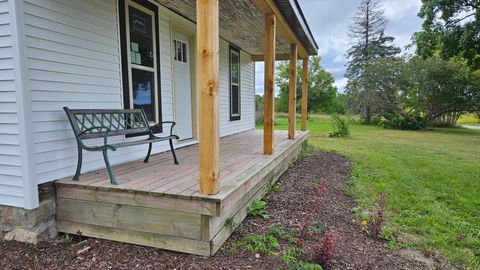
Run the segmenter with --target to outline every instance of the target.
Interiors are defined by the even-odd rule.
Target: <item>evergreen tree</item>
[[[358,113],[362,116],[363,121],[367,123],[371,123],[371,117],[375,111],[375,104],[378,104],[377,95],[375,95],[374,90],[366,87],[362,79],[364,72],[370,63],[379,59],[392,56],[400,53],[400,49],[393,45],[394,38],[385,34],[385,30],[387,21],[384,15],[384,11],[381,7],[378,0],[363,0],[360,5],[356,14],[353,19],[353,23],[350,28],[350,36],[354,42],[347,52],[348,61],[346,76],[348,79],[346,90],[348,97],[349,106],[353,112]]]

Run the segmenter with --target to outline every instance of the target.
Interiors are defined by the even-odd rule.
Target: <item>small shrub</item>
[[[252,204],[248,207],[247,211],[248,215],[252,217],[260,217],[264,219],[268,219],[269,217],[267,213],[264,209],[266,206],[266,201],[262,200],[256,200],[252,202]]]
[[[323,234],[323,239],[319,242],[315,243],[312,247],[312,261],[313,261],[320,264],[325,267],[330,265],[333,259],[335,247],[335,239],[333,235],[330,231],[328,231]]]
[[[384,220],[384,214],[386,202],[387,197],[385,192],[381,192],[377,203],[376,206],[376,210],[375,215],[373,219],[369,224],[369,226],[370,232],[373,237],[378,238],[382,230],[382,228]]]
[[[346,137],[350,135],[350,130],[349,128],[350,124],[348,118],[345,116],[341,116],[337,114],[333,114],[332,117],[331,121],[333,128],[333,132],[328,134],[329,137]]]
[[[457,122],[458,125],[463,125],[476,124],[480,124],[480,118],[476,115],[472,113],[473,114],[465,114],[460,116]]]
[[[416,130],[425,129],[426,127],[424,119],[419,115],[407,115],[396,113],[385,113],[379,125],[385,128],[393,129],[408,130]]]

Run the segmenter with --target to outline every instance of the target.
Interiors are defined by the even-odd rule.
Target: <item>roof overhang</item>
[[[288,55],[290,52],[290,44],[297,44],[299,57],[304,58],[309,55],[317,55],[317,46],[309,29],[298,3],[294,0],[289,1],[285,0],[219,0],[219,31],[222,38],[233,44],[253,56],[252,59],[261,59],[264,53],[264,26],[265,22],[264,15],[271,12],[277,16],[277,32],[276,53],[279,55]],[[155,0],[159,3],[192,22],[196,22],[196,0]]]
[[[309,55],[318,55],[318,46],[309,27],[304,15],[297,0],[274,0],[278,8],[288,23],[290,27],[295,33],[298,38],[307,51]]]

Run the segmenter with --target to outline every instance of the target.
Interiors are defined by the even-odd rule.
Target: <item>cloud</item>
[[[336,81],[335,84],[342,92],[346,82],[344,75],[346,67],[344,66],[347,62],[345,55],[352,41],[348,34],[350,25],[353,17],[361,0],[298,0],[308,23],[316,41],[319,46],[319,54],[322,58],[322,66],[334,75]],[[407,45],[411,43],[411,37],[414,32],[421,30],[422,20],[416,17],[421,5],[421,0],[381,0],[380,3],[385,10],[385,17],[389,20],[386,31],[390,35],[396,37],[395,44],[402,49]],[[261,71],[257,63],[256,91],[263,93],[263,63]]]
[[[343,92],[347,84],[347,78],[342,78],[340,79],[339,79],[334,82],[334,86],[338,88],[340,92]]]

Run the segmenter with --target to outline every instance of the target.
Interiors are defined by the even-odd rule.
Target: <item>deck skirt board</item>
[[[246,216],[246,209],[253,200],[262,198],[270,183],[275,182],[300,152],[308,137],[308,132],[297,132],[296,139],[288,140],[286,131],[275,132],[275,153],[269,156],[262,154],[262,131],[250,131],[221,138],[220,143],[220,192],[210,196],[199,194],[198,145],[193,145],[177,150],[181,165],[171,165],[170,152],[153,155],[149,163],[138,161],[114,166],[113,169],[120,183],[116,186],[110,185],[107,173],[100,170],[83,174],[77,182],[66,179],[57,181],[57,227],[60,232],[73,233],[80,231],[82,235],[208,256],[215,253],[232,232],[224,223],[229,217],[240,223]]]

